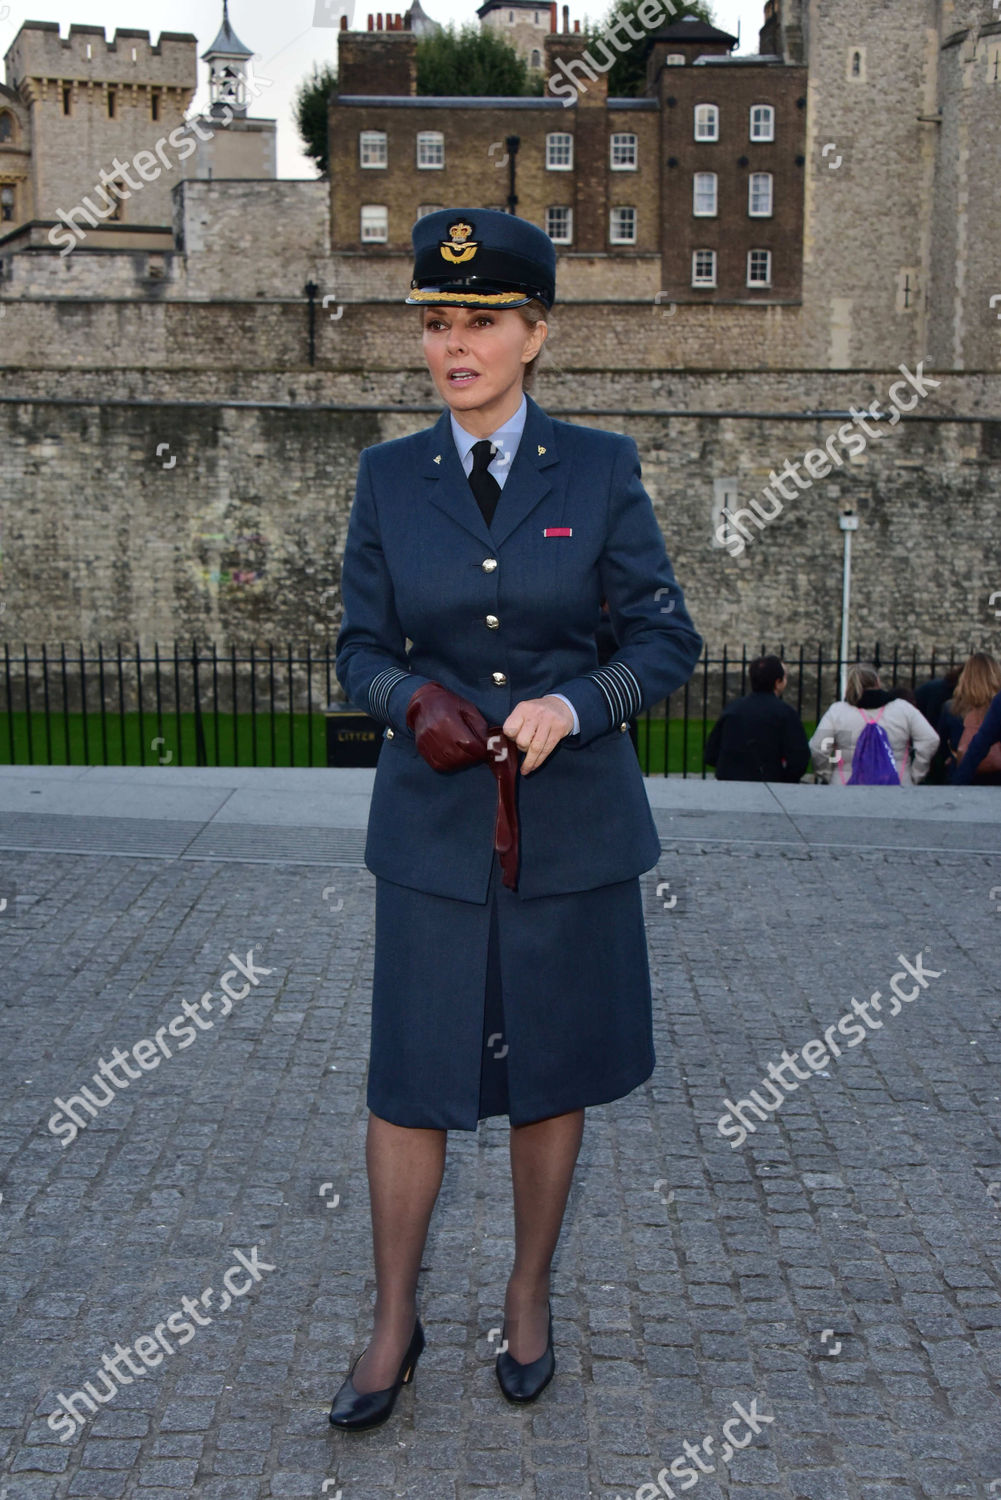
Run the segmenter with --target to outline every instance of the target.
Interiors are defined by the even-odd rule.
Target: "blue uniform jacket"
[[[524,430],[489,528],[479,510],[455,447],[447,409],[432,428],[362,450],[342,567],[343,618],[336,645],[336,673],[348,700],[387,726],[376,767],[364,862],[376,876],[434,894],[475,902],[486,901],[492,862],[497,783],[486,763],[448,774],[434,771],[420,756],[405,717],[410,696],[423,684],[435,680],[476,704],[490,725],[501,725],[519,700],[563,692],[577,711],[580,731],[563,739],[533,774],[517,777],[521,851],[517,894],[524,898],[588,889],[637,876],[657,864],[661,847],[626,721],[685,684],[700,656],[702,641],[690,619],[641,476],[636,442],[624,435],[552,419],[529,395]],[[595,635],[605,597],[620,649],[598,668]]]

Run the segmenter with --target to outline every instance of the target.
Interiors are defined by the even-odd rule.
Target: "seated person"
[[[787,683],[786,668],[778,656],[768,655],[754,659],[749,668],[751,694],[726,704],[709,737],[705,749],[705,764],[715,766],[716,779],[780,782],[798,782],[805,772],[811,754],[806,735],[795,709],[781,701],[781,695]]]

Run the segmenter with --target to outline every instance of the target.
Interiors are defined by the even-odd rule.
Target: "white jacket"
[[[822,718],[809,742],[815,770],[830,785],[841,786],[850,780],[855,745],[865,724],[878,714],[878,721],[886,731],[902,784],[913,785],[925,779],[940,738],[917,708],[904,699],[893,699],[884,706],[862,710],[841,700],[831,705]]]

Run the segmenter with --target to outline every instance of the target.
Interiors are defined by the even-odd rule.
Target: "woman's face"
[[[512,414],[520,400],[525,365],[539,352],[549,329],[544,321],[530,328],[516,309],[508,308],[500,310],[443,306],[429,306],[423,310],[423,350],[438,392],[460,419],[463,413],[479,413],[482,420],[503,419]]]

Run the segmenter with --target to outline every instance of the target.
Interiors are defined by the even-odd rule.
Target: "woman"
[[[959,765],[964,761],[967,750],[983,724],[988,710],[1001,688],[1001,667],[993,656],[984,652],[975,652],[965,662],[951,699],[942,707],[940,723],[942,737],[947,743],[948,752],[946,771],[948,782],[956,784]],[[963,779],[968,785],[1001,785],[1001,748],[994,746],[965,772]]]
[[[924,779],[940,739],[916,707],[905,699],[883,689],[877,672],[871,664],[859,662],[851,666],[847,674],[844,699],[834,703],[826,711],[809,742],[815,771],[831,785],[844,785],[850,782],[855,745],[866,723],[875,719],[886,731],[901,784],[913,786]]]
[[[548,332],[546,314],[555,297],[555,250],[543,231],[504,212],[462,209],[427,214],[413,227],[414,277],[406,303],[420,307],[424,356],[446,410],[431,428],[362,451],[342,570],[343,620],[337,643],[337,674],[347,698],[385,724],[370,808],[365,864],[377,877],[367,1146],[376,1284],[374,1335],[335,1397],[329,1420],[339,1427],[365,1427],[386,1420],[425,1343],[415,1295],[426,1233],[442,1177],[447,1129],[476,1130],[479,1118],[509,1115],[516,1253],[506,1292],[498,1381],[509,1400],[533,1401],[554,1373],[549,1275],[581,1139],[585,1106],[620,1098],[648,1078],[654,1066],[649,975],[639,876],[658,862],[660,846],[628,728],[629,718],[684,684],[702,649],[667,557],[631,438],[551,419],[523,389]],[[606,596],[619,649],[598,667],[595,632]]]
[[[1001,691],[994,698],[987,710],[981,725],[961,756],[953,778],[956,785],[972,784],[981,779],[978,775],[978,770],[991,755],[1001,750]]]

